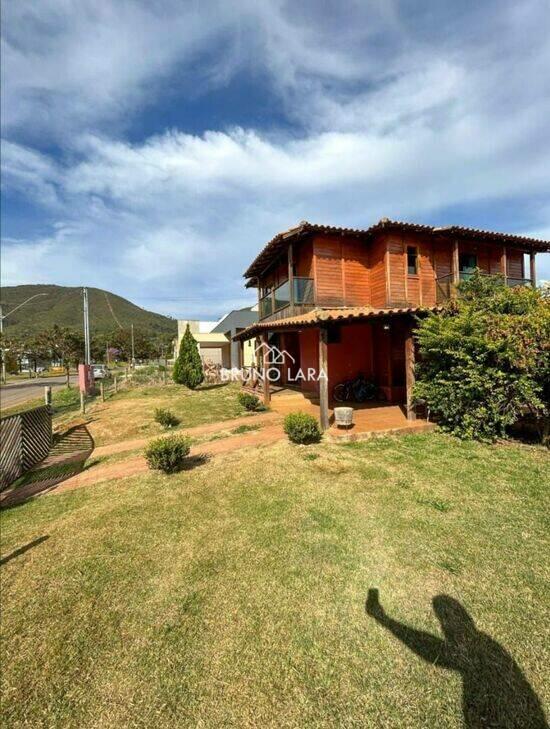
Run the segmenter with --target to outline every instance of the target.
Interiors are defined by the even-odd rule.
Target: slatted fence
[[[23,474],[47,456],[52,444],[52,420],[50,408],[46,405],[0,419],[0,490],[4,489]]]

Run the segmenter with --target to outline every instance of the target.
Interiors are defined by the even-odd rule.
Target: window
[[[467,254],[460,254],[460,258],[459,263],[461,273],[467,273],[469,274],[474,272],[477,266],[477,256],[474,254],[465,253]]]
[[[407,246],[407,267],[408,275],[418,275],[418,251],[416,247],[412,246]]]

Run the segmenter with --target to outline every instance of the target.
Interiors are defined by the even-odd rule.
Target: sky
[[[181,318],[215,319],[227,310],[255,303],[255,290],[244,290],[243,271],[268,240],[302,220],[364,229],[383,217],[436,225],[463,225],[550,239],[550,3],[546,0],[431,0],[358,0],[340,1],[210,0],[20,0],[2,5],[2,285],[41,283],[103,287],[148,309]],[[537,256],[539,278],[550,278],[550,255]]]

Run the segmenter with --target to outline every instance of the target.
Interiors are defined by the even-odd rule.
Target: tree
[[[173,372],[173,378],[176,383],[185,385],[191,389],[194,389],[203,382],[204,378],[203,368],[196,340],[195,340],[190,331],[189,325],[187,325],[186,330],[180,344],[179,353],[174,365]]]
[[[427,403],[432,412],[438,415],[442,426],[456,435],[486,440],[504,436],[507,428],[529,412],[535,418],[543,441],[548,441],[550,417],[550,298],[548,290],[506,286],[502,277],[488,277],[476,272],[469,281],[460,284],[457,299],[449,303],[442,313],[432,315],[420,322],[416,334],[421,356],[417,369],[416,398]]]
[[[70,369],[71,365],[76,366],[84,360],[84,340],[81,334],[68,328],[62,328],[55,324],[51,329],[41,333],[39,337],[43,345],[50,351],[52,356],[62,360],[66,373],[66,378],[67,388],[70,388]]]

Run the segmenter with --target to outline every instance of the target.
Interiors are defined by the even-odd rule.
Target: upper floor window
[[[407,270],[409,275],[414,275],[418,274],[418,249],[414,246],[407,246]]]
[[[460,255],[459,265],[461,273],[473,273],[477,266],[477,256],[474,254],[465,253]]]

